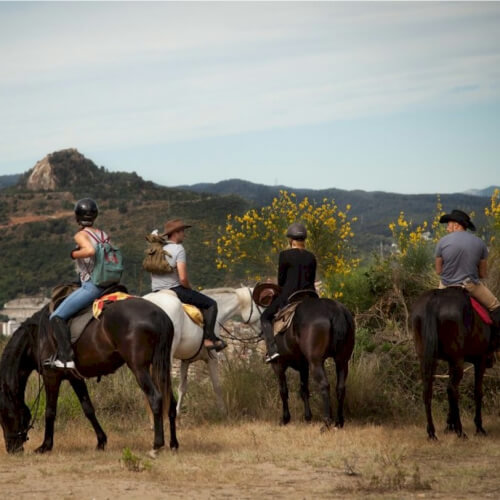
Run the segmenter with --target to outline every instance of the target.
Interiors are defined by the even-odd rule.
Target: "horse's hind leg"
[[[54,428],[55,419],[56,419],[58,395],[62,379],[61,374],[52,374],[44,376],[44,380],[46,397],[45,422],[45,426],[44,439],[41,445],[35,449],[35,453],[44,453],[52,450],[53,446]]]
[[[323,361],[315,363],[311,363],[311,367],[313,376],[315,380],[318,384],[322,395],[324,412],[323,413],[324,417],[323,417],[326,430],[330,427],[333,421],[332,416],[332,411],[330,397],[330,386],[324,367]]]
[[[344,426],[344,414],[343,412],[345,396],[346,388],[346,381],[348,373],[348,360],[344,361],[339,361],[335,363],[336,368],[337,382],[336,386],[337,400],[337,413],[335,422],[335,426],[341,428]]]
[[[475,410],[475,416],[474,420],[476,428],[476,433],[484,435],[487,434],[482,425],[482,404],[483,392],[482,388],[484,375],[486,367],[486,357],[482,357],[474,363],[474,388]]]
[[[304,417],[307,422],[311,421],[312,417],[312,411],[311,413],[309,398],[310,398],[309,385],[309,366],[306,362],[306,364],[301,366],[299,371],[300,373],[300,395],[303,401],[305,414]]]
[[[467,437],[463,431],[459,411],[459,385],[463,375],[463,362],[459,361],[457,364],[449,363],[449,381],[447,389],[449,408],[446,431],[456,431],[457,436],[466,438]]]
[[[176,401],[172,391],[170,391],[170,402],[168,411],[170,430],[170,449],[175,450],[179,448],[179,444],[177,440],[176,433],[176,417],[177,413],[176,408]]]
[[[75,378],[70,379],[70,383],[76,394],[79,400],[85,415],[92,425],[96,434],[97,440],[97,450],[104,450],[107,442],[107,437],[96,417],[94,408],[91,401],[85,381]]]
[[[180,371],[179,375],[180,379],[178,389],[177,413],[179,416],[180,414],[182,402],[187,391],[188,377],[188,372],[190,361],[182,360],[180,366]]]
[[[162,396],[154,384],[148,369],[144,368],[138,372],[134,371],[137,381],[147,398],[153,415],[154,425],[154,437],[153,450],[157,450],[163,447],[165,443],[164,438],[163,421],[162,417],[163,411],[163,403]]]
[[[278,361],[271,364],[277,377],[279,382],[279,386],[280,394],[282,401],[282,406],[283,410],[282,417],[282,425],[287,425],[290,421],[290,415],[288,403],[288,390],[286,376],[286,367]]]

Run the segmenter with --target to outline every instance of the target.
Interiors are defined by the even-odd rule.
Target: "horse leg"
[[[45,424],[44,439],[41,445],[35,449],[35,453],[44,453],[52,450],[53,446],[54,427],[57,411],[57,404],[59,391],[62,378],[60,375],[53,375],[44,377],[46,399],[45,420]]]
[[[475,410],[475,415],[474,422],[476,426],[476,434],[486,435],[486,431],[484,429],[482,425],[482,404],[483,392],[482,388],[483,384],[483,380],[486,367],[486,357],[482,357],[474,363],[474,388]]]
[[[181,407],[183,399],[187,391],[188,377],[188,372],[190,361],[182,360],[180,366],[180,378],[178,390],[178,397],[177,406],[176,410],[178,415],[180,415]]]
[[[179,446],[176,435],[176,418],[177,414],[176,407],[176,401],[174,395],[172,391],[170,391],[170,403],[168,412],[170,429],[170,441],[169,445],[171,450],[177,450]]]
[[[462,428],[459,411],[459,385],[463,375],[463,364],[460,360],[457,364],[449,363],[449,381],[447,390],[449,405],[449,411],[446,431],[456,431],[457,436],[465,438],[467,437]]]
[[[148,399],[151,410],[153,414],[154,426],[154,437],[153,450],[156,451],[163,447],[165,443],[164,439],[163,420],[162,416],[163,412],[163,405],[162,396],[159,390],[155,387],[148,369],[145,368],[135,373],[136,379],[140,387]]]
[[[222,390],[218,374],[218,361],[216,357],[209,356],[207,363],[211,380],[216,398],[217,405],[219,409],[222,413],[226,413],[226,409],[225,404],[223,399]]]
[[[284,425],[288,424],[290,421],[290,415],[288,401],[288,390],[286,376],[286,368],[283,364],[278,361],[278,362],[271,363],[279,382],[279,386],[280,394],[282,401],[282,405],[283,411],[282,416],[282,420],[281,424]]]
[[[85,415],[92,425],[97,437],[97,450],[104,450],[107,443],[107,437],[100,425],[96,417],[94,408],[91,401],[85,381],[75,378],[70,379],[70,383],[79,400]]]
[[[421,359],[421,371],[423,387],[423,399],[425,410],[427,422],[427,432],[429,440],[437,440],[435,429],[432,416],[432,407],[433,385],[433,380],[436,364],[435,359],[432,364],[428,370],[424,369],[424,363]]]
[[[339,361],[335,363],[336,369],[337,381],[336,385],[337,401],[337,413],[335,423],[335,427],[343,428],[344,424],[344,416],[343,412],[345,396],[346,388],[346,381],[348,374],[348,360],[343,361]]]
[[[321,362],[311,363],[313,377],[318,384],[322,395],[324,412],[323,410],[323,418],[325,426],[322,430],[327,430],[331,425],[333,421],[331,404],[330,397],[330,386],[324,367],[323,361],[319,361]]]
[[[303,401],[305,414],[304,417],[307,422],[310,422],[312,418],[312,411],[311,413],[309,398],[310,398],[309,385],[309,365],[306,363],[300,367],[299,371],[300,375],[300,395]]]

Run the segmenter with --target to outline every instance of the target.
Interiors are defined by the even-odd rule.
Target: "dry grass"
[[[321,433],[319,422],[309,425],[298,423],[283,427],[267,422],[184,425],[179,428],[180,451],[176,454],[166,450],[154,462],[145,455],[151,446],[152,434],[144,420],[113,429],[109,434],[109,446],[105,453],[94,452],[95,438],[88,425],[79,420],[73,423],[68,422],[56,432],[55,450],[50,454],[38,457],[32,451],[42,438],[41,429],[34,430],[24,456],[10,457],[1,450],[0,489],[3,498],[141,498],[225,498],[229,497],[246,498],[268,497],[283,498],[486,498],[499,498],[500,481],[497,477],[497,465],[500,459],[500,424],[494,419],[484,422],[490,431],[489,437],[461,440],[452,435],[441,435],[438,443],[427,442],[423,426],[384,426],[348,424],[344,430]],[[137,467],[124,467],[123,455],[131,453],[139,462]]]

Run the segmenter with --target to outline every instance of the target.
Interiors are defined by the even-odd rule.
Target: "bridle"
[[[249,325],[253,314],[254,306],[254,301],[252,295],[252,293],[250,287],[247,287],[250,297],[250,302],[251,306],[250,307],[250,311],[249,316],[247,320],[243,322],[244,324]],[[259,305],[255,303],[256,308],[260,315],[262,314],[262,311]]]

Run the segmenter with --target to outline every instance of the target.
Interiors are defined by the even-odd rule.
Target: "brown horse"
[[[461,424],[459,409],[459,385],[463,375],[465,361],[473,363],[475,379],[474,385],[475,415],[474,420],[477,434],[485,434],[482,424],[481,406],[483,393],[482,386],[488,355],[490,351],[491,328],[483,322],[472,306],[467,292],[461,288],[451,287],[444,289],[427,291],[418,298],[412,309],[411,321],[414,334],[416,350],[420,363],[423,386],[423,397],[427,420],[427,432],[430,439],[437,439],[431,411],[432,387],[435,370],[438,359],[447,361],[449,366],[449,381],[447,389],[449,408],[445,432],[454,431],[458,436],[466,437]]]
[[[344,423],[344,416],[343,411],[345,395],[345,386],[348,373],[348,363],[353,350],[355,337],[355,328],[353,318],[349,310],[339,302],[324,298],[306,297],[297,308],[291,325],[286,331],[277,335],[276,340],[280,356],[271,363],[279,381],[281,398],[283,407],[282,424],[287,424],[290,420],[286,374],[287,367],[291,367],[300,372],[300,394],[304,403],[305,415],[305,420],[310,421],[312,417],[309,401],[309,369],[315,380],[319,385],[323,401],[323,420],[326,428],[330,427],[333,421],[330,394],[330,385],[324,367],[324,363],[330,356],[334,359],[336,368],[337,380],[336,392],[338,405],[334,426],[343,427]]]
[[[170,425],[170,448],[178,448],[175,424],[175,401],[171,388],[170,370],[173,324],[167,315],[157,306],[141,298],[133,298],[117,302],[106,308],[99,320],[91,320],[74,346],[76,367],[81,376],[88,378],[111,374],[126,362],[148,400],[154,415],[154,451],[164,447],[163,417],[163,403],[168,404]],[[97,438],[97,449],[104,450],[107,438],[96,417],[84,380],[72,373],[42,366],[44,361],[56,350],[50,333],[48,305],[26,321],[16,330],[4,349],[0,364],[0,415],[7,451],[11,453],[21,451],[32,426],[31,413],[24,400],[25,389],[29,375],[36,369],[42,376],[46,392],[45,434],[43,442],[36,452],[43,453],[52,449],[58,395],[62,380],[67,379],[78,397],[84,412],[94,428]]]

